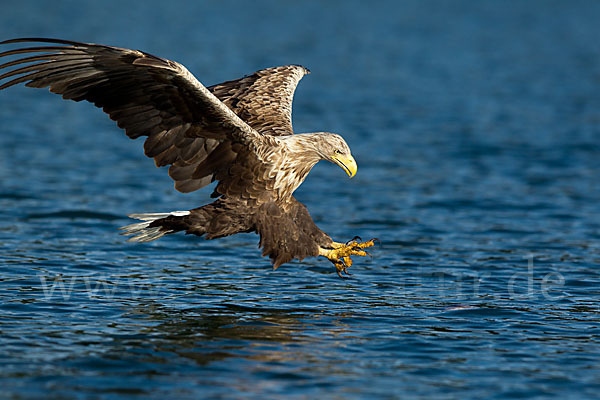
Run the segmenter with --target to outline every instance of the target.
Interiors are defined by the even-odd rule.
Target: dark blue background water
[[[350,182],[341,169],[329,164],[318,165],[297,193],[322,228],[338,240],[377,237],[384,243],[368,258],[355,261],[352,279],[340,280],[325,259],[289,263],[274,272],[256,248],[257,236],[248,234],[211,242],[178,235],[149,244],[127,244],[116,229],[130,222],[124,215],[134,212],[155,212],[194,208],[208,201],[209,190],[188,195],[176,194],[166,173],[142,155],[141,142],[129,141],[104,114],[90,105],[67,102],[44,91],[17,87],[0,93],[0,397],[5,398],[341,398],[594,398],[600,390],[599,272],[600,256],[600,2],[591,1],[344,1],[316,2],[21,1],[1,6],[0,37],[49,36],[142,49],[184,63],[205,85],[232,79],[268,66],[297,63],[313,70],[297,89],[293,120],[297,131],[330,130],[345,136],[359,164],[358,176]]]

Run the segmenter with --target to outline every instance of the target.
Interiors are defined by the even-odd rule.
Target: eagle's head
[[[332,162],[340,166],[349,176],[351,178],[356,174],[357,168],[356,162],[351,154],[351,150],[345,141],[339,134],[324,132],[318,134],[319,139],[318,142],[318,149],[321,159]]]
[[[323,160],[329,161],[338,165],[352,178],[356,173],[357,169],[357,165],[345,140],[338,134],[326,132],[318,132],[316,133],[306,133],[287,136],[281,139],[285,141],[287,149],[291,151],[296,161],[308,165],[310,170],[318,161]]]

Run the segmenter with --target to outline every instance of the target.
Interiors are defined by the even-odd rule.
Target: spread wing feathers
[[[0,64],[0,71],[10,67],[14,68],[0,75],[0,90],[21,83],[35,88],[49,87],[51,92],[61,94],[63,98],[77,101],[86,100],[103,109],[132,138],[147,136],[144,146],[145,154],[154,159],[157,166],[172,165],[169,172],[179,190],[185,192],[196,190],[210,183],[214,173],[227,166],[237,156],[232,151],[232,144],[239,144],[246,148],[255,148],[261,144],[263,136],[254,130],[206,88],[181,64],[139,51],[101,45],[51,39],[35,38],[8,40],[0,43],[41,42],[49,45],[14,49],[0,53],[0,57],[25,56]],[[210,157],[215,151],[220,157]]]
[[[225,82],[207,88],[247,123],[260,133],[274,135],[293,135],[292,120],[292,106],[294,91],[301,78],[310,72],[307,68],[297,65],[282,66],[264,69],[239,79]]]

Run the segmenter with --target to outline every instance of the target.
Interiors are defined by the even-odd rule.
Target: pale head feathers
[[[334,162],[333,157],[337,155],[350,155],[351,151],[344,139],[338,134],[327,132],[318,132],[314,133],[307,133],[288,136],[283,139],[288,150],[296,157],[316,162],[323,160]]]

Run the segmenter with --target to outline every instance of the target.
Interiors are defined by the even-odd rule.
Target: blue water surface
[[[66,102],[44,90],[14,87],[0,94],[0,398],[17,399],[196,399],[200,398],[487,399],[597,398],[600,388],[600,1],[496,1],[228,1],[21,1],[1,6],[0,37],[43,36],[109,44],[143,50],[182,62],[207,86],[273,65],[302,64],[312,70],[297,89],[293,121],[297,132],[330,130],[346,137],[360,168],[352,181],[334,164],[320,163],[296,193],[322,229],[341,242],[356,236],[382,239],[371,258],[356,258],[351,279],[340,280],[329,262],[316,258],[285,264],[275,272],[257,248],[258,236],[249,234],[211,241],[177,234],[146,245],[126,243],[116,228],[131,223],[126,214],[190,209],[209,202],[210,189],[186,195],[175,192],[167,173],[143,156],[141,140],[131,141],[100,111],[86,103]]]

